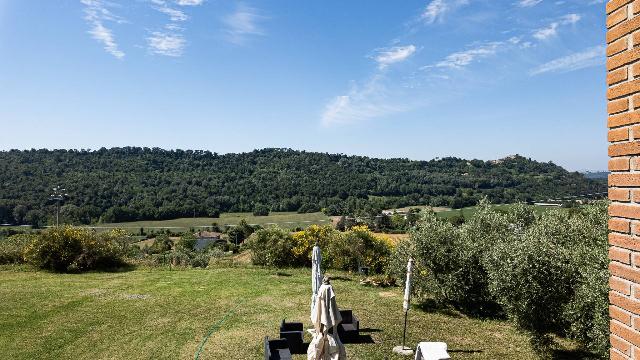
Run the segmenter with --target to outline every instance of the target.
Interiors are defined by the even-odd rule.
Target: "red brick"
[[[629,360],[629,358],[625,356],[622,355],[618,352],[612,348],[610,350],[610,360]]]
[[[640,202],[640,190],[632,190],[631,193],[631,200],[634,202]]]
[[[609,160],[608,167],[610,171],[628,171],[630,168],[630,158],[628,157],[620,157],[618,158],[614,158]]]
[[[630,201],[630,190],[627,189],[609,188],[608,192],[608,196],[610,200],[627,202]]]
[[[637,109],[640,108],[640,94],[637,94],[632,96],[632,101],[633,105],[632,107],[633,109]]]
[[[628,42],[626,38],[622,38],[608,45],[607,46],[606,51],[606,55],[609,57],[624,51],[628,49]]]
[[[617,128],[608,131],[608,141],[611,142],[629,140],[629,129],[627,128]]]
[[[616,261],[627,264],[631,265],[631,251],[617,247],[613,246],[609,248],[609,259],[612,261]]]
[[[640,155],[640,141],[634,141],[632,142],[627,142],[610,144],[608,150],[609,156],[614,157],[628,155]]]
[[[607,92],[607,96],[608,100],[611,100],[622,97],[627,96],[640,91],[640,79],[636,79],[631,81],[622,83],[619,85],[609,88]],[[640,59],[640,49],[633,50],[637,52],[639,56],[635,60]],[[621,56],[627,53],[625,53],[616,56]]]
[[[609,230],[610,230],[623,233],[629,233],[630,231],[630,221],[625,219],[614,218],[610,218],[608,222],[608,226]]]
[[[609,245],[631,250],[640,251],[640,238],[633,236],[626,235],[614,233],[609,233]]]
[[[609,145],[609,149],[608,152],[610,157],[620,156],[627,155],[636,155],[640,154],[640,142],[626,142],[624,143],[618,143]]]
[[[610,245],[631,250],[640,251],[640,238],[632,236],[622,234],[614,233],[609,233],[608,238]]]
[[[608,44],[622,37],[631,33],[640,28],[640,17],[635,17],[609,30],[606,35],[606,40]]]
[[[612,333],[618,336],[636,346],[640,346],[640,333],[634,331],[630,328],[616,321],[612,321],[610,324],[610,329]]]
[[[629,99],[625,98],[617,100],[614,100],[609,102],[607,107],[608,113],[610,115],[622,112],[629,110]]]
[[[635,126],[631,128],[631,135],[632,135],[634,140],[640,140],[640,126]]]
[[[634,15],[640,13],[640,0],[635,0],[633,4],[633,13]]]
[[[633,157],[630,162],[630,166],[632,170],[640,170],[640,158],[636,157]]]
[[[610,262],[609,269],[611,274],[630,281],[636,283],[640,283],[640,270],[624,264],[616,262]],[[640,314],[640,302],[631,306],[630,303],[624,303],[627,305],[620,305],[620,303],[610,302],[613,304],[624,308],[636,314]],[[627,300],[629,298],[623,297]],[[637,309],[635,308],[637,305]]]
[[[613,173],[608,176],[609,186],[628,186],[626,187],[633,186],[640,186],[640,174]]]
[[[606,23],[607,28],[611,28],[616,25],[627,19],[627,7],[623,7],[613,12],[607,16]]]
[[[609,72],[607,75],[607,83],[608,85],[612,85],[628,80],[628,69],[625,67]]]
[[[618,350],[626,355],[630,355],[631,351],[631,344],[630,344],[616,335],[611,335],[610,338],[610,342],[613,348],[617,349]]]
[[[632,263],[635,267],[639,267],[640,265],[640,253],[633,253],[632,258]]]
[[[606,13],[609,14],[625,5],[626,5],[632,2],[634,0],[610,0],[606,5]]]
[[[612,276],[609,280],[609,285],[610,289],[618,292],[625,295],[630,295],[631,293],[631,287],[630,283],[626,281],[619,278],[613,277]]]
[[[610,116],[608,119],[608,127],[611,128],[627,125],[633,124],[640,123],[640,112],[635,112],[625,113],[617,115]]]
[[[632,78],[636,78],[640,77],[640,63],[635,63],[631,65],[630,70],[628,75]],[[640,36],[638,36],[638,41],[640,41]],[[635,35],[634,38],[635,40]]]

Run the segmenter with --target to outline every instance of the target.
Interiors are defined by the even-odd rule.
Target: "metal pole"
[[[402,350],[405,350],[406,346],[405,347],[406,334],[407,324],[408,312],[409,311],[405,312],[404,325],[403,337],[402,344]]]

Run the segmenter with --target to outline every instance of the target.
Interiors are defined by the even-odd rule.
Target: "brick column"
[[[640,359],[640,109],[640,72],[640,0],[609,0],[606,5],[607,20],[606,51],[607,56],[608,112],[609,168],[611,172],[609,179],[610,219],[609,223],[610,293],[610,323],[611,359]]]

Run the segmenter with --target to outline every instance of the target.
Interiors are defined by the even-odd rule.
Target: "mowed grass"
[[[279,322],[284,318],[304,322],[309,328],[310,272],[302,269],[279,271],[248,267],[244,268],[184,270],[143,269],[119,273],[55,274],[44,272],[0,270],[0,352],[5,359],[192,359],[211,326],[228,316],[207,341],[202,350],[200,359],[261,359],[263,336],[278,337]],[[526,337],[504,321],[471,319],[452,311],[425,311],[414,307],[409,313],[408,344],[414,345],[419,341],[447,341],[453,359],[535,359],[534,354]],[[340,308],[351,308],[361,320],[362,335],[370,337],[371,343],[346,345],[349,359],[402,359],[390,351],[400,343],[402,334],[402,288],[386,289],[363,287],[355,276],[333,273],[341,276],[333,282]],[[307,359],[305,355],[296,355],[295,360]]]
[[[114,223],[108,223],[90,226],[99,230],[103,229],[120,228],[130,230],[138,230],[143,227],[145,231],[155,229],[171,229],[177,231],[186,231],[192,228],[196,228],[211,227],[214,222],[220,226],[229,225],[236,225],[243,219],[249,224],[265,226],[279,226],[283,228],[289,228],[306,227],[313,224],[330,224],[330,218],[321,212],[304,214],[300,214],[292,212],[280,212],[278,213],[272,213],[267,216],[255,216],[251,213],[222,213],[219,218],[183,218],[168,220],[141,221]]]

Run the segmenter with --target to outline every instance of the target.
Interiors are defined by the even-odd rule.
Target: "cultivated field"
[[[436,211],[437,216],[443,218],[449,218],[463,214],[465,218],[469,218],[473,216],[477,210],[476,206],[459,209],[455,209],[457,210],[450,209],[442,211]],[[555,209],[563,209],[558,207],[549,207],[533,205],[527,205],[527,207],[532,208],[534,212],[538,214]],[[514,206],[514,204],[498,204],[494,205],[491,205],[492,208],[505,211]]]
[[[56,274],[4,267],[0,273],[0,351],[4,359],[193,359],[203,340],[215,324],[225,319],[213,332],[202,348],[200,359],[260,359],[263,336],[277,337],[278,323],[283,319],[302,321],[309,327],[310,272],[306,270],[279,271],[256,268],[185,270],[142,269],[121,273]],[[453,359],[535,359],[528,340],[506,322],[471,319],[449,310],[415,308],[410,312],[408,338],[411,345],[420,340],[448,342]],[[402,288],[385,289],[362,287],[355,276],[337,273],[342,277],[333,281],[339,306],[352,309],[361,319],[362,335],[371,343],[347,344],[348,358],[366,360],[401,359],[391,353],[392,347],[399,344],[402,333]],[[306,359],[303,354],[293,359]],[[571,353],[562,358],[574,358]]]
[[[289,228],[306,227],[312,224],[330,224],[330,218],[320,212],[305,214],[300,214],[292,212],[282,212],[280,213],[272,213],[268,216],[255,216],[251,213],[225,213],[221,214],[220,218],[182,218],[169,220],[143,221],[98,224],[100,225],[90,226],[99,230],[104,229],[119,228],[138,231],[141,227],[147,230],[170,229],[176,231],[186,231],[192,228],[196,229],[206,227],[211,227],[214,222],[221,226],[228,225],[236,225],[243,219],[250,224],[255,224],[263,226],[277,225],[283,228]]]

